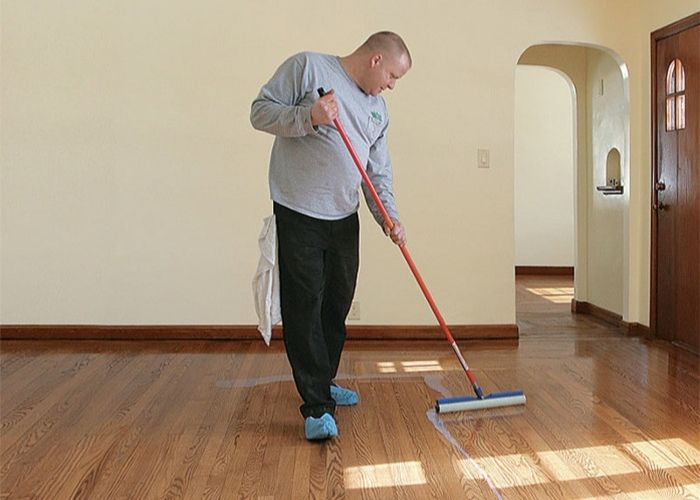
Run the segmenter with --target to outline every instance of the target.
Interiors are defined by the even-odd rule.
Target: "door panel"
[[[657,318],[657,335],[664,339],[673,340],[676,320],[675,307],[677,301],[675,284],[677,279],[675,266],[676,258],[674,254],[676,246],[675,215],[677,208],[677,176],[678,144],[676,131],[666,131],[666,88],[667,68],[674,59],[677,51],[677,38],[671,37],[657,43],[657,68],[656,72],[657,90],[658,173],[654,189],[659,182],[664,184],[663,190],[657,190],[656,214],[657,220],[657,269],[658,273]]]
[[[700,25],[682,32],[678,36],[678,49],[679,59],[685,62],[686,87],[685,96],[685,129],[677,130],[678,150],[678,203],[677,230],[678,239],[677,248],[679,257],[678,296],[678,314],[675,340],[696,348],[700,347],[700,294],[698,290],[700,286],[700,180],[698,163],[700,144],[700,104],[698,100],[700,93]]]
[[[658,188],[655,207],[656,229],[656,293],[656,336],[685,345],[696,351],[700,350],[700,174],[698,162],[700,158],[700,50],[700,24],[679,33],[657,41],[655,77],[656,83],[656,100],[657,174],[654,188]],[[682,62],[685,78],[685,127],[667,131],[668,68],[674,60]],[[675,114],[681,113],[680,108],[674,106]],[[679,95],[677,89],[672,95]]]

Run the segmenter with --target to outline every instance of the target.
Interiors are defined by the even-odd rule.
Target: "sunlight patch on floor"
[[[474,458],[474,460],[488,475],[496,488],[503,488],[550,483],[551,481],[531,456],[523,454],[514,454],[495,457]],[[462,470],[470,468],[468,463],[462,463]],[[473,474],[469,474],[471,478],[474,478]],[[463,459],[462,462],[469,462]]]
[[[438,360],[427,360],[425,361],[411,361],[401,362],[402,367],[405,372],[420,372],[439,371],[443,370]]]
[[[390,362],[378,362],[377,365],[379,373],[396,373],[400,371],[408,373],[443,371],[443,369],[438,360],[422,360],[420,361]]]
[[[345,468],[345,484],[347,489],[372,488],[404,486],[426,484],[424,471],[421,462],[416,461],[412,461],[352,467]]]
[[[620,474],[637,473],[641,470],[626,454],[614,446],[601,446],[542,452],[537,453],[542,463],[554,476],[559,481],[583,479],[593,477],[601,477]]]
[[[551,287],[549,288],[526,288],[527,291],[542,298],[554,303],[569,303],[574,297],[574,287]]]
[[[398,371],[394,362],[378,362],[377,365],[378,369],[380,373],[395,373]]]
[[[678,438],[647,441],[629,443],[622,445],[629,454],[638,457],[648,465],[656,469],[665,469],[700,464],[700,451],[682,439]]]
[[[700,451],[679,437],[667,439],[643,441],[609,445],[536,452],[532,454],[513,454],[474,458],[474,462],[490,477],[496,487],[505,488],[541,484],[556,481],[572,481],[598,477],[611,477],[627,474],[645,474],[644,469],[634,461],[645,463],[645,469],[659,470],[679,468],[700,465]],[[479,478],[478,470],[467,460],[461,460],[460,468],[467,479],[475,480]],[[687,490],[697,485],[684,485]]]
[[[700,495],[700,483],[695,483],[691,484],[686,484],[671,488],[657,488],[639,491],[635,491],[632,495],[624,493],[622,494],[609,497],[610,498],[615,498],[626,499],[631,497],[643,499],[647,498],[649,499],[694,498]],[[583,497],[577,500],[599,500],[601,496],[592,496],[590,497]]]

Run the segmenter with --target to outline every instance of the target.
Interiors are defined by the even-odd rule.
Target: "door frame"
[[[656,76],[657,54],[657,42],[696,26],[700,24],[700,12],[696,12],[676,22],[652,32],[650,37],[651,47],[651,142],[651,201],[650,205],[651,235],[650,276],[651,280],[650,287],[650,331],[653,338],[657,338],[657,237],[658,233],[657,222],[657,213],[654,207],[657,202],[657,192],[654,186],[658,176],[657,139],[658,135],[657,90]]]

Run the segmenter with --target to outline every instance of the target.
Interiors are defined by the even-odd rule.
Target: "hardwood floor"
[[[435,342],[348,342],[337,381],[360,392],[359,406],[338,409],[339,438],[321,444],[304,441],[298,400],[281,342],[267,349],[262,342],[52,342],[4,341],[0,347],[0,498],[71,499],[229,498],[290,499],[323,498],[567,498],[700,498],[700,366],[698,357],[665,343],[626,336],[598,320],[569,314],[567,277],[523,278],[518,280],[520,341],[462,342],[461,348],[485,391],[523,389],[529,399],[525,407],[436,415],[432,408],[435,398],[469,393],[469,385],[448,345],[439,339]]]

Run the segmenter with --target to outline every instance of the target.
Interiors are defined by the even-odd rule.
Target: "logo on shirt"
[[[377,125],[381,125],[383,121],[383,117],[380,113],[376,111],[372,111],[370,114],[370,117],[373,123]]]

